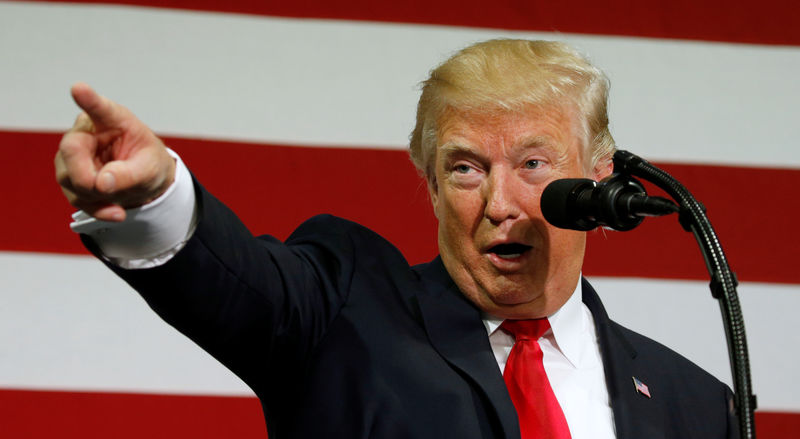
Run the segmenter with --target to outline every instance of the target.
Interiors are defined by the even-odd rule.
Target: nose
[[[519,217],[521,210],[517,200],[514,182],[510,175],[499,172],[492,171],[486,181],[485,192],[484,196],[485,202],[485,207],[484,216],[493,223],[497,224],[509,219],[514,219]]]

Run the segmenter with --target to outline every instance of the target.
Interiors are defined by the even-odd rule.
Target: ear
[[[438,212],[438,184],[435,176],[430,176],[432,177],[427,178],[427,183],[429,195],[432,203],[434,215],[438,218],[439,217]]]
[[[613,169],[614,167],[612,157],[608,156],[600,159],[593,169],[593,173],[592,178],[597,181],[599,181],[607,177],[613,173]]]

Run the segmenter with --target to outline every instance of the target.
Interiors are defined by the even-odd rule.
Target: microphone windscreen
[[[540,202],[543,215],[548,222],[556,227],[584,231],[594,229],[598,225],[584,219],[578,206],[577,199],[582,192],[588,191],[588,196],[596,183],[589,179],[560,179],[552,181],[543,191]]]

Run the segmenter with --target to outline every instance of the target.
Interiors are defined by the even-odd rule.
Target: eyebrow
[[[537,136],[533,136],[526,138],[520,143],[521,147],[526,149],[531,148],[544,148],[551,149],[555,150],[556,143],[552,137],[543,135],[539,135]]]
[[[444,157],[449,157],[455,155],[471,155],[476,156],[479,154],[474,149],[459,142],[448,142],[438,147]]]

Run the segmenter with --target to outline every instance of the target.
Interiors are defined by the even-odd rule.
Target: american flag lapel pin
[[[633,382],[635,387],[635,390],[639,393],[647,397],[647,398],[651,398],[651,395],[648,386],[638,379],[636,377],[632,377]]]

